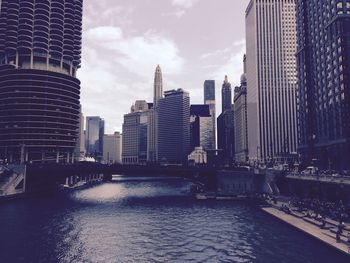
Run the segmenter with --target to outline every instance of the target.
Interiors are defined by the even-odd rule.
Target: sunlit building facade
[[[247,60],[246,65],[247,91],[248,135],[249,159],[265,162],[275,161],[281,156],[295,153],[297,145],[297,121],[296,114],[297,110],[296,63],[296,17],[295,0],[251,0],[246,10],[246,52]]]
[[[104,135],[103,144],[103,162],[107,164],[122,163],[121,155],[122,151],[122,136],[123,135],[118,132],[113,133],[115,134],[106,134]]]

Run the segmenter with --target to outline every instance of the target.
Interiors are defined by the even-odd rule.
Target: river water
[[[118,182],[106,183],[87,189],[69,193],[27,198],[23,200],[16,200],[0,204],[0,262],[8,263],[13,262],[173,262],[286,262],[290,263],[303,262],[350,262],[334,250],[260,211],[257,207],[237,201],[221,201],[195,200],[189,193],[190,184],[182,179],[163,179],[163,180]]]

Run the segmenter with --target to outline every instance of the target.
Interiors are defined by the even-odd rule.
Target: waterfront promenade
[[[281,220],[311,236],[319,240],[336,249],[341,252],[350,256],[349,249],[346,238],[342,236],[340,242],[336,242],[336,234],[330,231],[329,228],[321,228],[315,224],[306,221],[302,218],[295,215],[289,214],[282,211],[278,209],[278,206],[272,206],[270,207],[263,207],[262,210],[267,213]]]

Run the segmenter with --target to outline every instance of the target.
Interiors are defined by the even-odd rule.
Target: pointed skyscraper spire
[[[158,64],[155,71],[154,84],[154,107],[156,107],[158,103],[158,100],[163,97],[163,88],[162,73],[161,69],[159,65]]]

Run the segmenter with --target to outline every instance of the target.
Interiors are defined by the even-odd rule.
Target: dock
[[[346,255],[350,256],[350,251],[348,246],[347,241],[344,237],[341,238],[341,242],[337,243],[336,240],[335,234],[326,229],[322,229],[319,227],[293,215],[288,214],[274,207],[262,207],[262,211],[263,211],[288,224],[319,240],[324,243],[336,249]]]

